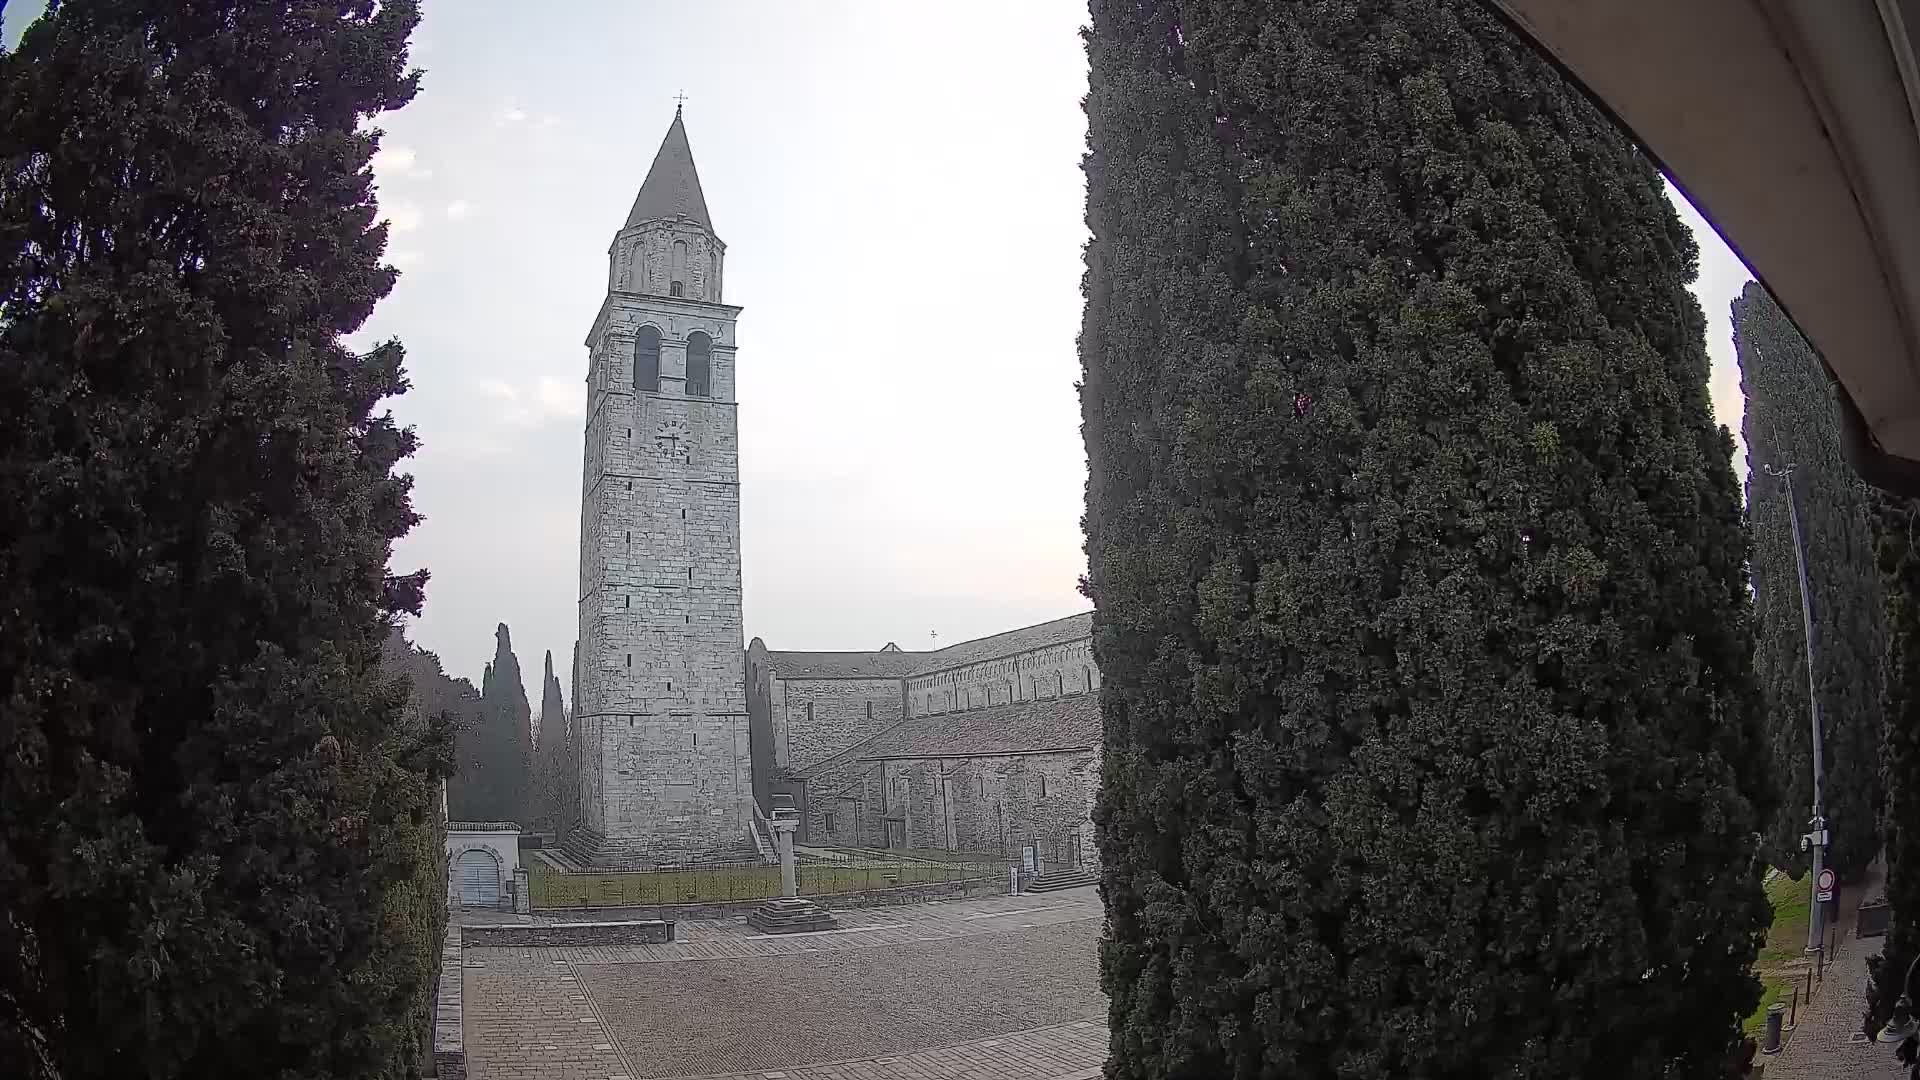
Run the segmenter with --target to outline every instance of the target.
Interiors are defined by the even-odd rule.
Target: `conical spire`
[[[626,222],[627,228],[644,221],[670,218],[683,215],[710,231],[713,227],[708,214],[680,111],[676,107],[676,114],[642,185]]]

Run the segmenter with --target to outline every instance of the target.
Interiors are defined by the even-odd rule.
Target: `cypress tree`
[[[437,654],[406,643],[402,637],[400,646],[389,645],[390,664],[409,679],[414,704],[421,715],[432,718],[443,726],[451,745],[449,751],[449,774],[446,780],[447,816],[449,820],[470,820],[467,787],[474,769],[460,764],[459,751],[472,749],[472,735],[480,726],[480,693],[468,679],[448,677]]]
[[[1773,864],[1800,874],[1808,864],[1799,844],[1808,827],[1811,802],[1811,737],[1804,623],[1785,479],[1768,472],[1788,465],[1802,529],[1812,602],[1823,729],[1823,799],[1833,828],[1829,863],[1843,879],[1855,878],[1879,849],[1880,669],[1886,649],[1884,616],[1866,488],[1843,458],[1832,381],[1802,335],[1759,283],[1749,283],[1731,308],[1746,405],[1743,424],[1748,453],[1747,503],[1753,549],[1750,557],[1757,641],[1755,666],[1766,706],[1766,730],[1780,802],[1767,827],[1767,856]]]
[[[1880,954],[1869,959],[1870,985],[1864,1029],[1875,1034],[1891,1017],[1909,968],[1920,953],[1920,502],[1878,495],[1874,500],[1877,563],[1883,574],[1888,648],[1885,666],[1882,774],[1885,796],[1882,824],[1886,859],[1886,886],[1892,921]]]
[[[483,677],[479,726],[474,739],[473,768],[466,781],[469,820],[526,824],[530,821],[533,761],[531,711],[506,623],[496,627],[496,652]]]
[[[393,286],[368,166],[380,134],[363,123],[410,101],[418,86],[405,57],[416,2],[69,0],[53,3],[0,62],[0,951],[0,1074],[9,1077],[399,1077],[418,1067],[420,1007],[434,961],[400,924],[418,924],[420,870],[445,761],[434,726],[408,716],[406,687],[381,662],[394,614],[419,611],[426,574],[388,575],[391,544],[413,526],[408,477],[394,472],[416,443],[380,404],[407,389],[398,341],[358,355],[343,344]]]
[[[548,828],[557,830],[561,827],[564,797],[567,781],[567,716],[559,682],[554,673],[552,653],[545,653],[542,703],[535,755],[535,803],[532,817]]]
[[[1666,200],[1660,175],[1602,116],[1478,5],[1459,0],[1093,1],[1082,406],[1090,473],[1085,521],[1106,733],[1097,827],[1109,924],[1100,955],[1113,1035],[1108,1077],[1658,1077],[1720,1074],[1759,992],[1750,969],[1767,916],[1754,854],[1766,783],[1731,435],[1712,421],[1693,239]]]

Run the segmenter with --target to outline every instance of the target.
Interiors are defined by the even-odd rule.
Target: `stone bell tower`
[[[594,865],[664,865],[751,849],[751,780],[744,678],[734,326],[741,309],[721,303],[725,246],[713,230],[679,110],[609,251],[608,290],[585,342],[589,352],[580,539],[576,727],[580,739],[581,823],[567,843],[575,857]]]

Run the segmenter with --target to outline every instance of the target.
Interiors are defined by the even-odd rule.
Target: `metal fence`
[[[718,861],[666,868],[612,872],[564,872],[535,859],[528,869],[531,906],[542,909],[720,904],[778,897],[781,893],[780,866],[756,861]],[[833,897],[837,907],[896,902],[918,892],[948,896],[978,896],[1007,891],[1009,862],[998,857],[939,852],[940,858],[924,857],[932,853],[830,848],[823,854],[796,855],[796,878],[800,896]]]

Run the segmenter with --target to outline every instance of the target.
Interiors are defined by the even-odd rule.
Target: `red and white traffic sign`
[[[1836,881],[1834,873],[1830,868],[1823,868],[1816,877],[1816,900],[1820,902],[1826,902],[1834,899]]]

